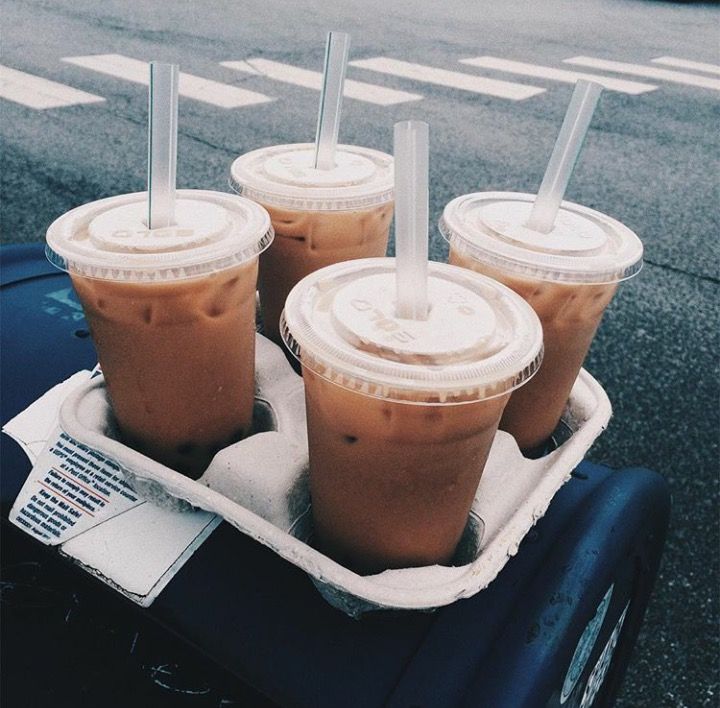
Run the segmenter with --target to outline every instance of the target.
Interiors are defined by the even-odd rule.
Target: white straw
[[[551,231],[581,149],[602,89],[600,84],[580,79],[576,84],[567,111],[527,224],[529,228],[544,233]]]
[[[178,89],[179,67],[175,64],[150,62],[149,100],[148,157],[148,227],[152,229],[161,228],[173,225],[175,221],[175,207],[177,143]]]
[[[329,32],[327,38],[323,83],[320,100],[315,145],[315,157],[314,166],[319,169],[326,170],[332,169],[335,165],[334,155],[337,144],[344,83],[350,43],[350,38],[347,33],[339,32]]]
[[[395,209],[396,279],[397,302],[396,313],[399,318],[422,320],[427,318],[428,307],[427,286],[428,240],[428,168],[429,128],[427,123],[416,121],[407,121],[394,124]]]

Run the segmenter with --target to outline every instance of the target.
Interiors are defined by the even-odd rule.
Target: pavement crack
[[[714,276],[695,273],[668,264],[658,263],[644,257],[643,262],[648,265],[672,272],[684,275],[720,285],[720,278]]]
[[[223,146],[214,143],[191,133],[185,130],[178,129],[178,137],[182,137],[193,141],[204,146],[220,151],[230,156],[237,157],[238,153]],[[112,110],[111,114],[115,117],[133,124],[142,126],[147,125],[147,117],[140,117]]]
[[[57,176],[49,171],[46,164],[41,160],[33,158],[29,154],[8,145],[3,145],[3,150],[6,154],[10,154],[25,166],[27,170],[43,187],[49,191],[75,199],[80,200],[90,191],[99,192],[96,183],[82,175],[74,177],[71,181],[63,175]],[[3,191],[6,192],[10,190],[9,186],[3,184]]]

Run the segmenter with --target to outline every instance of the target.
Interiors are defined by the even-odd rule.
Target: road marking
[[[657,58],[651,60],[654,63],[685,69],[711,73],[720,74],[720,65],[698,62],[665,56]]]
[[[235,108],[269,102],[275,100],[262,94],[181,72],[179,78],[179,95],[223,108]],[[97,72],[144,85],[149,84],[149,70],[147,62],[116,54],[64,57],[63,61]]]
[[[231,61],[221,62],[222,66],[235,70],[262,76],[278,81],[316,90],[321,90],[323,77],[322,73],[304,69],[290,65],[261,58],[255,58],[242,61]],[[412,101],[422,100],[422,95],[387,88],[350,79],[346,79],[344,83],[344,96],[349,98],[384,106],[397,104]]]
[[[580,79],[595,81],[607,89],[634,95],[656,90],[657,86],[649,84],[606,77],[599,75],[565,70],[488,56],[483,56],[474,58],[462,59],[460,63],[478,67],[492,69],[570,83],[574,83]]]
[[[52,81],[4,66],[0,65],[0,97],[33,109],[47,109],[82,104],[104,102],[104,98]]]
[[[705,88],[720,90],[720,80],[691,74],[667,70],[651,66],[612,61],[583,56],[577,56],[563,61],[566,63],[575,64],[603,70],[632,74],[649,78]]]
[[[423,82],[430,83],[452,88],[514,100],[522,100],[543,93],[546,89],[522,84],[480,77],[471,74],[461,73],[384,57],[350,61],[351,66]]]

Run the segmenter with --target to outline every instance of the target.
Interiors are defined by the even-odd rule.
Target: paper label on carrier
[[[180,512],[157,507],[138,496],[126,482],[118,465],[98,452],[67,435],[58,425],[60,407],[71,390],[92,376],[91,371],[81,371],[54,387],[4,426],[2,430],[20,445],[34,466],[16,499],[9,516],[11,522],[42,543],[59,546],[62,554],[68,556],[90,573],[143,607],[149,606],[178,571],[219,524],[222,517],[200,510]]]
[[[57,428],[44,452],[38,458],[10,513],[10,521],[49,546],[60,544],[112,517],[125,512],[143,501],[125,481],[117,464],[104,458],[100,453],[76,441]]]

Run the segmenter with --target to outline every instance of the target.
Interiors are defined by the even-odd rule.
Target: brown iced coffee
[[[177,226],[151,231],[143,227],[143,195],[127,195],[97,202],[72,211],[56,221],[48,230],[48,251],[53,261],[68,271],[87,318],[121,437],[126,443],[162,463],[189,476],[198,477],[219,449],[241,438],[250,430],[254,397],[255,295],[259,253],[272,238],[268,215],[258,206],[241,198],[212,192],[182,191],[177,204]]]
[[[591,344],[604,312],[618,287],[618,283],[581,285],[527,280],[511,277],[451,249],[449,263],[474,270],[502,282],[523,297],[537,313],[542,325],[545,351],[543,365],[531,384],[516,391],[505,409],[500,428],[512,433],[521,449],[531,449],[547,440],[554,431]]]
[[[277,342],[281,341],[278,324],[287,296],[294,285],[307,275],[318,269],[334,263],[361,258],[385,256],[390,226],[392,220],[393,204],[387,203],[368,209],[353,211],[333,211],[323,212],[297,211],[264,204],[270,215],[276,237],[272,247],[265,251],[260,260],[259,292],[263,318],[263,333]]]
[[[257,259],[250,263],[202,277],[173,283],[141,284],[106,281],[71,275],[73,285],[83,306],[105,378],[115,417],[126,443],[179,472],[195,477],[202,472],[219,449],[242,438],[250,430],[254,397],[254,378],[247,373],[254,369],[254,345],[255,285],[257,278]]]
[[[449,563],[465,526],[478,483],[509,394],[477,402],[443,405],[383,400],[345,389],[304,368],[311,468],[311,489],[315,530],[327,554],[364,574],[388,568]]]
[[[408,320],[394,316],[394,259],[367,259],[325,268],[303,279],[291,292],[281,321],[285,341],[302,363],[306,394],[313,518],[319,547],[335,559],[363,574],[391,568],[450,563],[464,528],[509,391],[524,383],[534,373],[541,358],[541,327],[530,307],[508,289],[491,280],[456,267],[430,262],[428,285],[430,308],[427,320]]]
[[[338,146],[335,153],[336,168],[322,171],[313,167],[314,146],[310,144],[273,146],[248,153],[235,160],[231,169],[231,185],[239,193],[256,201],[268,210],[276,236],[274,243],[261,257],[259,287],[264,333],[277,342],[281,341],[278,325],[286,297],[297,282],[315,270],[337,262],[385,255],[393,212],[393,183],[392,158],[384,153],[355,146]]]
[[[619,282],[637,273],[641,265],[642,245],[637,237],[619,222],[598,212],[565,202],[558,215],[555,227],[548,235],[525,228],[534,196],[510,193],[479,193],[452,200],[446,208],[439,227],[450,243],[449,262],[489,276],[510,287],[533,306],[543,326],[545,353],[541,370],[530,383],[513,393],[504,413],[500,427],[513,435],[522,451],[533,452],[546,444],[556,428],[605,310],[617,290]]]

